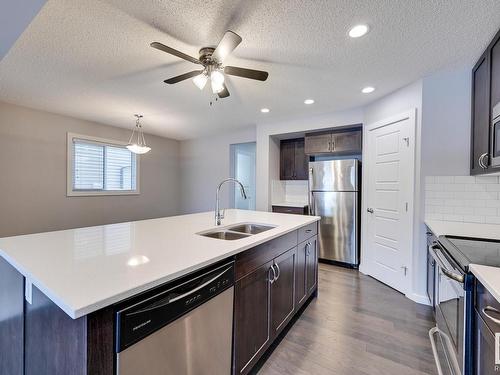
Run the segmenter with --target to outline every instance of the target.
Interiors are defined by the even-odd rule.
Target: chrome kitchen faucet
[[[236,179],[232,178],[230,178],[223,180],[218,186],[216,192],[216,196],[215,217],[215,222],[217,226],[221,225],[221,221],[224,217],[224,213],[220,213],[220,208],[219,195],[222,185],[228,182],[233,182],[239,185],[241,194],[244,199],[248,199],[247,198],[246,192],[242,183]]]

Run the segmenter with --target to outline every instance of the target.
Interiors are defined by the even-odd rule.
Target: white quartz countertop
[[[279,202],[277,203],[273,203],[272,206],[291,207],[297,207],[302,208],[308,206],[308,203],[300,202]]]
[[[500,268],[488,266],[472,264],[469,267],[470,270],[475,276],[486,288],[499,302],[500,300]]]
[[[490,239],[496,239],[500,240],[500,225],[496,224],[489,224],[471,223],[430,220],[425,220],[425,223],[436,236],[446,235],[472,237]]]
[[[75,319],[223,259],[319,220],[319,217],[239,210],[227,210],[221,228],[237,223],[259,223],[277,226],[270,230],[238,240],[221,240],[201,236],[196,233],[214,229],[214,213],[210,212],[83,228],[11,237],[0,238],[0,255],[6,260],[71,317]]]

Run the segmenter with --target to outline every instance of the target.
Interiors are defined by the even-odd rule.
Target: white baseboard
[[[430,305],[430,301],[427,295],[418,294],[414,293],[408,293],[410,294],[406,294],[406,297],[417,303],[426,305]]]

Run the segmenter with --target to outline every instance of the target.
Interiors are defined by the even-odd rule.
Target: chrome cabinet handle
[[[335,141],[332,140],[331,145],[331,151],[334,151],[335,149]]]
[[[479,164],[482,169],[487,169],[488,167],[484,162],[486,157],[488,157],[488,153],[484,153],[479,157],[478,162]]]
[[[367,212],[370,213],[374,213],[374,212],[373,208],[367,208]]]
[[[274,264],[270,267],[269,272],[271,271],[273,272],[273,276],[272,279],[269,275],[269,280],[270,284],[273,284],[276,280],[276,273],[274,268]]]
[[[279,266],[276,262],[273,266],[276,266],[277,271],[277,275],[275,281],[279,279],[281,273],[280,270]]]
[[[491,306],[486,306],[486,307],[482,309],[483,314],[489,319],[495,323],[498,324],[500,324],[500,319],[492,317],[492,316],[487,313],[488,311],[500,314],[500,311],[497,309]]]
[[[310,254],[310,249],[311,243],[309,242],[305,245],[306,251],[306,256],[309,256]]]

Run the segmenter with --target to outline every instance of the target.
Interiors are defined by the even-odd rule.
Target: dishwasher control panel
[[[150,334],[163,327],[234,285],[234,261],[207,268],[167,284],[145,293],[141,296],[134,297],[127,301],[118,305],[115,313],[116,327],[115,337],[116,343],[116,352],[118,353]]]

